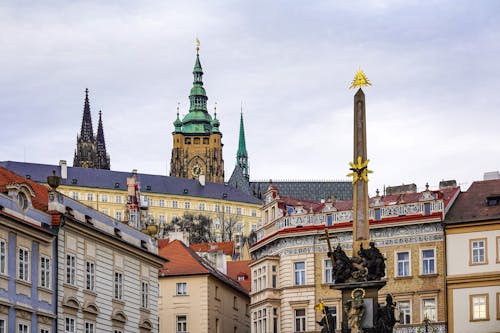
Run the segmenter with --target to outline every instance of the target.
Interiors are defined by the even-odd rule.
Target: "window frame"
[[[149,283],[146,281],[141,281],[141,307],[145,309],[148,309],[149,307]]]
[[[0,274],[4,275],[8,275],[8,244],[4,239],[0,239]]]
[[[396,302],[397,304],[397,308],[399,311],[400,321],[401,325],[411,325],[412,321],[412,303],[411,299],[405,299],[401,300],[397,300]],[[401,323],[401,314],[402,312],[400,308],[400,303],[408,303],[408,311],[409,321],[407,324],[406,320],[402,320],[405,322]],[[404,312],[403,315],[403,316],[407,316],[406,315]],[[402,317],[404,318],[406,317]]]
[[[3,314],[1,318],[0,316],[0,333],[7,333],[8,331],[8,317],[4,317]]]
[[[86,260],[85,269],[85,290],[91,291],[94,292],[95,290],[95,276],[96,268],[95,270],[96,265],[94,261],[90,260]],[[89,267],[92,267],[91,271],[89,271]]]
[[[76,255],[75,255],[71,253],[67,253],[66,256],[66,276],[65,283],[71,285],[76,285]]]
[[[436,248],[432,247],[434,248],[421,248],[420,251],[420,274],[423,275],[433,275],[437,274],[437,264],[436,266],[437,261],[436,256]],[[432,272],[424,272],[424,260],[428,259],[429,258],[424,258],[424,251],[428,251],[430,250],[434,251],[433,252],[432,263]]]
[[[473,294],[469,295],[469,321],[471,322],[488,321],[490,320],[489,311],[489,293],[482,293],[480,294]],[[485,297],[485,318],[474,318],[474,312],[475,314],[474,307],[474,298],[476,297]]]
[[[394,271],[394,276],[397,278],[401,278],[412,277],[411,252],[410,250],[402,250],[400,251],[396,251],[394,254],[394,266],[395,264]],[[408,265],[408,274],[406,275],[400,275],[399,268],[399,264],[400,262],[398,258],[398,255],[404,253],[408,253],[408,261],[407,259]],[[403,265],[404,263],[406,261],[403,261]]]
[[[95,327],[96,329],[96,323],[91,321],[85,321],[84,325],[84,329],[85,333],[96,333]]]
[[[31,282],[30,259],[30,252],[28,248],[22,247],[18,247],[18,252],[17,250],[18,255],[17,276],[18,280],[24,281],[27,282]],[[23,252],[22,256],[23,258],[21,260],[21,251]]]
[[[328,258],[323,260],[323,282],[324,284],[333,283],[332,267],[332,263],[330,258]],[[327,273],[329,270],[329,274],[328,276]]]
[[[40,260],[39,265],[40,263],[39,272],[39,286],[43,288],[51,289],[51,281],[52,275],[51,277],[52,266],[51,257],[44,255],[40,255]]]
[[[24,321],[19,321],[16,323],[17,329],[16,333],[30,333],[30,323],[26,321],[22,320]]]
[[[176,317],[176,325],[175,332],[178,333],[186,333],[188,332],[187,325],[188,321],[187,314],[177,314]],[[182,319],[184,320],[179,320]]]
[[[114,282],[113,295],[113,299],[121,301],[122,299],[123,301],[123,273],[120,271],[115,271],[114,274]]]
[[[305,332],[307,328],[307,313],[305,308],[295,308],[294,311],[294,332]],[[304,314],[299,316],[297,315],[297,311],[304,311]]]
[[[482,265],[484,265],[488,264],[488,253],[487,249],[488,249],[487,243],[487,239],[485,236],[484,238],[480,238],[470,239],[469,242],[469,266]],[[484,248],[484,261],[482,261],[474,262],[474,250],[473,246],[474,242],[479,242],[482,241],[484,242],[483,250]]]
[[[187,296],[188,294],[187,286],[187,282],[177,282],[176,285],[176,296]],[[183,285],[183,288],[179,288],[182,287]]]
[[[66,316],[64,322],[64,333],[76,333],[76,320],[74,317],[70,317]],[[72,330],[71,327],[71,322],[72,324]],[[69,324],[69,329],[68,327]]]
[[[294,283],[294,286],[298,286],[305,285],[306,283],[306,262],[304,261],[295,261],[297,262],[293,262]],[[296,265],[301,263],[305,266],[304,267],[303,269],[297,269]],[[301,278],[299,279],[297,279],[297,273],[299,273]]]
[[[431,318],[429,317],[427,318],[434,322],[438,321],[438,310],[437,297],[433,296],[434,297],[422,297],[421,300],[421,320],[422,322],[425,318],[425,301],[428,300],[433,300],[434,302],[434,308],[435,318]]]

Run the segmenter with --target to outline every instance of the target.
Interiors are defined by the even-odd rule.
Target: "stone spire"
[[[94,139],[94,135],[91,116],[89,100],[88,93],[88,88],[86,88],[85,93],[85,97],[83,113],[83,117],[81,126],[80,139],[84,141],[93,141]]]
[[[240,120],[239,143],[237,153],[237,165],[242,169],[243,173],[243,174],[248,181],[249,179],[249,172],[248,155],[246,147],[244,128],[243,115],[242,111],[241,109]]]
[[[106,151],[106,147],[103,128],[102,117],[102,111],[99,111],[99,115],[98,128],[96,139],[97,149],[97,163],[96,168],[109,170],[110,168],[110,158]]]

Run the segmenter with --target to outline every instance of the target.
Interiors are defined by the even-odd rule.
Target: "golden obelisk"
[[[365,96],[362,87],[372,85],[360,68],[356,74],[350,88],[359,88],[354,97],[354,143],[353,162],[349,163],[351,172],[347,175],[353,177],[352,183],[353,189],[353,257],[358,255],[361,243],[367,249],[370,237],[369,232],[369,222],[368,215],[369,211],[368,198],[368,173],[372,173],[368,168],[366,130]]]

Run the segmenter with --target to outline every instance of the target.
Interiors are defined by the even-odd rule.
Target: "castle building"
[[[316,323],[321,317],[321,313],[315,311],[314,306],[322,300],[336,320],[336,329],[340,329],[342,315],[341,292],[330,288],[332,282],[332,262],[327,256],[329,249],[325,238],[325,228],[329,232],[333,248],[340,244],[349,256],[352,251],[352,229],[353,213],[351,200],[329,200],[322,202],[299,200],[281,195],[276,185],[270,185],[266,193],[262,208],[263,224],[257,231],[257,241],[250,249],[254,261],[251,265],[252,282],[250,310],[252,333],[269,332],[317,332],[320,328]],[[370,237],[386,259],[386,286],[379,291],[379,302],[383,303],[387,294],[391,294],[397,305],[397,317],[401,319],[394,332],[416,332],[426,317],[431,320],[436,332],[445,332],[447,323],[446,311],[445,244],[443,221],[460,190],[453,181],[450,187],[442,184],[438,190],[426,190],[419,193],[393,190],[391,195],[377,196],[370,199],[369,204]]]
[[[174,122],[173,143],[170,170],[170,176],[183,178],[196,179],[203,175],[208,182],[224,183],[224,162],[222,154],[222,134],[219,129],[220,123],[216,116],[215,110],[213,119],[207,110],[207,102],[208,98],[203,83],[203,71],[201,65],[197,48],[196,60],[193,71],[194,78],[193,85],[189,96],[190,104],[189,112],[181,121],[179,117],[179,108],[177,111],[177,117]]]
[[[80,134],[77,137],[77,147],[75,151],[73,165],[75,167],[103,169],[110,170],[110,158],[106,151],[106,147],[102,119],[102,112],[99,110],[99,117],[97,135],[94,135],[88,93],[88,89],[86,89],[81,130]]]
[[[478,332],[495,332],[499,330],[500,324],[500,178],[473,182],[467,191],[460,193],[454,205],[446,216],[445,225],[447,256],[447,283],[449,332],[453,333]]]

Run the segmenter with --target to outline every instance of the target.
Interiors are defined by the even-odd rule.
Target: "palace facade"
[[[352,201],[329,200],[323,203],[300,200],[280,195],[278,187],[271,185],[266,193],[262,210],[263,224],[257,231],[257,241],[250,250],[255,263],[251,264],[252,276],[251,309],[252,333],[271,332],[312,332],[320,330],[315,320],[320,320],[321,314],[314,311],[314,306],[322,300],[336,319],[336,326],[339,330],[342,313],[340,292],[330,288],[332,281],[331,260],[326,256],[329,250],[325,240],[321,240],[325,235],[325,228],[330,234],[332,246],[341,245],[349,256],[352,249]],[[431,319],[438,332],[446,332],[445,241],[443,223],[444,218],[459,192],[454,181],[450,184],[442,183],[439,190],[428,190],[418,193],[414,191],[407,192],[392,188],[392,195],[378,196],[370,199],[369,217],[370,223],[370,237],[386,259],[386,275],[387,285],[379,291],[380,302],[384,304],[386,295],[390,293],[396,302],[401,324],[396,324],[396,332],[415,332],[425,317]]]

